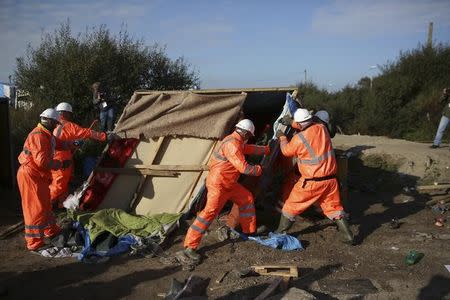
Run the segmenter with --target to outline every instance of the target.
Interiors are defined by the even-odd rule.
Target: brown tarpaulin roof
[[[246,97],[245,93],[238,94],[234,93],[226,94],[197,94],[188,91],[184,92],[135,92],[125,108],[121,117],[114,131],[122,137],[131,138],[138,138],[142,136],[149,138],[172,135],[193,136],[191,137],[221,139],[235,123],[239,112]]]

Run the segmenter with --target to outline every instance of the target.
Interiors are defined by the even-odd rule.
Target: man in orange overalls
[[[56,111],[58,112],[60,124],[54,129],[53,133],[56,138],[63,141],[72,142],[88,138],[104,142],[107,138],[106,133],[94,131],[89,128],[84,128],[72,122],[72,107],[69,103],[63,102],[56,106]],[[52,182],[50,186],[50,190],[51,200],[53,204],[64,200],[68,194],[68,187],[73,171],[73,150],[63,150],[55,152],[54,159],[59,160],[68,160],[72,162],[71,166],[65,169],[51,170]]]
[[[58,125],[58,114],[54,109],[50,108],[45,110],[40,116],[40,122],[37,126],[27,137],[23,149],[18,158],[20,165],[17,176],[18,187],[21,195],[25,229],[25,238],[28,250],[37,250],[44,245],[44,237],[52,237],[56,235],[60,232],[60,228],[57,224],[51,208],[50,194],[49,185],[51,181],[51,175],[50,170],[66,169],[70,166],[71,162],[70,160],[61,161],[53,159],[54,149],[64,149],[68,148],[67,144],[56,139],[52,134],[53,129]]]
[[[227,201],[230,200],[239,206],[239,217],[241,227],[244,233],[251,234],[256,231],[256,219],[253,195],[245,188],[237,182],[241,173],[253,176],[260,176],[262,172],[261,166],[248,164],[245,159],[245,154],[265,155],[269,152],[269,146],[259,146],[246,144],[247,140],[254,135],[255,128],[252,122],[246,118],[237,123],[235,131],[223,139],[217,151],[214,152],[209,164],[209,173],[206,180],[207,195],[206,206],[198,215],[188,230],[184,243],[185,250],[184,253],[190,258],[196,261],[200,260],[200,256],[196,251],[204,234],[213,220],[220,212]]]
[[[276,232],[285,232],[292,226],[295,217],[303,212],[310,206],[315,203],[319,204],[324,214],[330,219],[335,221],[339,229],[344,235],[346,242],[353,244],[353,235],[344,217],[345,213],[340,201],[339,186],[336,178],[337,168],[334,152],[329,134],[327,128],[322,124],[313,122],[312,116],[307,109],[298,109],[294,115],[294,124],[300,131],[288,142],[286,138],[280,130],[277,135],[280,139],[280,148],[283,155],[289,157],[296,156],[299,170],[301,178],[294,186],[282,209],[282,213],[279,226]]]

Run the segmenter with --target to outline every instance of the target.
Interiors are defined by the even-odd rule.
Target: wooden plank
[[[214,89],[196,90],[192,90],[188,91],[184,90],[160,91],[154,90],[143,90],[135,91],[135,94],[140,95],[145,95],[158,92],[161,93],[174,94],[182,92],[190,92],[198,94],[207,94],[226,93],[230,93],[253,92],[286,92],[293,91],[297,89],[297,87],[270,87],[268,88],[253,88],[231,89]]]
[[[24,224],[23,220],[19,222],[11,226],[10,226],[1,232],[0,233],[0,239],[4,239],[9,236],[17,232],[22,230],[24,228]]]
[[[266,289],[259,295],[254,299],[257,300],[263,300],[267,298],[271,295],[275,293],[276,289],[279,287],[283,280],[282,277],[277,277],[279,278],[274,279]]]
[[[209,170],[209,167],[206,165],[131,165],[127,168],[138,169],[156,170],[177,171],[184,171],[197,172],[202,171]]]
[[[255,272],[259,273],[260,275],[271,276],[277,276],[294,277],[298,277],[298,270],[297,266],[289,265],[291,266],[281,265],[267,265],[263,266],[252,266]]]
[[[419,191],[433,190],[444,189],[450,189],[450,184],[438,184],[436,185],[428,185],[418,186],[415,188]]]
[[[100,167],[96,169],[96,172],[104,172],[121,174],[136,175],[146,175],[164,177],[174,177],[178,175],[178,173],[174,171],[156,170],[137,169],[131,168],[108,168]]]

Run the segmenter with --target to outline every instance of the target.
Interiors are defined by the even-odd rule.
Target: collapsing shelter
[[[116,125],[115,131],[122,139],[114,141],[107,146],[89,180],[89,184],[81,200],[81,208],[88,210],[106,208],[119,208],[137,215],[148,215],[165,212],[170,213],[185,213],[197,199],[205,195],[204,181],[208,173],[207,165],[211,155],[221,139],[232,131],[239,118],[250,118],[256,125],[256,138],[266,135],[272,137],[273,133],[271,126],[283,110],[287,92],[293,92],[295,88],[283,88],[198,90],[190,91],[136,91],[125,108]]]

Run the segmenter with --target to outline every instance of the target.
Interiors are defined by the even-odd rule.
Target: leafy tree
[[[35,105],[41,107],[52,107],[62,101],[70,102],[75,109],[75,116],[80,123],[88,124],[93,118],[92,93],[90,86],[95,82],[100,82],[109,89],[118,100],[119,110],[124,106],[134,91],[138,89],[170,90],[177,89],[187,89],[195,85],[199,86],[199,78],[197,73],[182,57],[172,60],[167,56],[165,47],[155,44],[151,46],[145,46],[143,40],[135,40],[124,29],[114,36],[104,25],[97,28],[87,29],[85,32],[73,35],[69,21],[60,25],[56,31],[43,35],[39,46],[35,48],[29,46],[26,55],[17,59],[17,68],[15,73],[16,83],[20,88],[30,93],[30,100]]]

